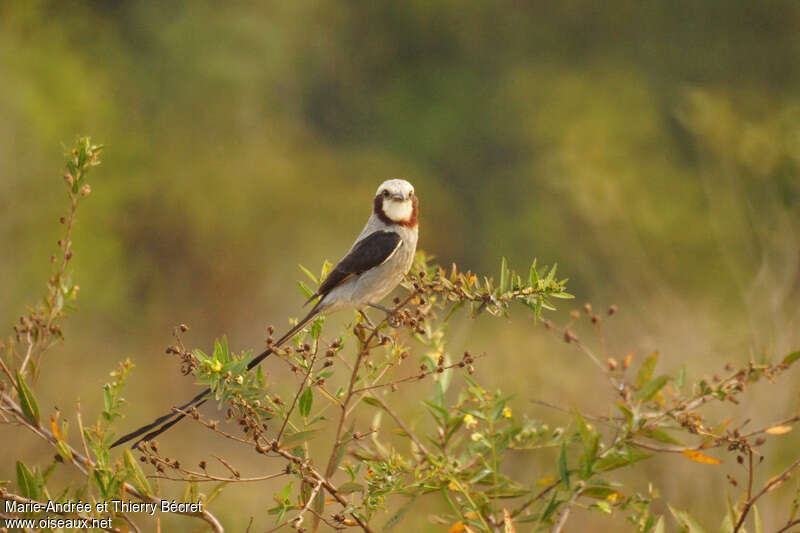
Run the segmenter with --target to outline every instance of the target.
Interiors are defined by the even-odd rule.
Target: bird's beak
[[[405,199],[405,197],[401,194],[397,193],[399,194],[393,194],[392,197],[393,200],[402,201],[406,200]]]

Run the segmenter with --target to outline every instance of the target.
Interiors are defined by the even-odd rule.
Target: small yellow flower
[[[503,417],[508,419],[512,417],[512,410],[508,407],[504,407],[503,411],[502,412]]]
[[[473,433],[472,433],[470,438],[471,438],[472,441],[476,442],[484,439],[484,437],[481,433],[477,432]]]
[[[459,490],[457,485],[453,482],[451,481],[448,485],[448,489],[452,491],[457,491]]]
[[[214,372],[218,372],[222,369],[222,365],[220,361],[214,361],[214,363],[212,365],[212,369]]]
[[[463,421],[465,425],[468,429],[471,429],[477,426],[478,422],[474,416],[470,414],[466,414],[463,418]]]

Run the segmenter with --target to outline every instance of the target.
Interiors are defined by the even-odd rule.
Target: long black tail
[[[133,444],[132,448],[136,448],[140,442],[151,440],[162,433],[166,431],[185,417],[185,415],[173,411],[158,418],[151,423],[125,435],[116,440],[110,447],[113,448],[144,435]],[[247,366],[248,371],[255,367],[264,359],[291,338],[303,327],[320,313],[321,309],[318,303],[297,325],[293,327],[272,345],[249,362]],[[177,409],[182,411],[193,407],[198,407],[202,405],[209,399],[210,389],[205,390]]]

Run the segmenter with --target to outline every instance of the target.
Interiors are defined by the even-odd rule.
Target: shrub
[[[762,530],[756,503],[781,486],[800,465],[800,458],[761,481],[759,448],[769,439],[792,431],[800,416],[751,423],[749,431],[731,422],[743,391],[760,380],[779,387],[779,378],[800,358],[797,351],[777,362],[753,361],[739,368],[728,365],[725,375],[688,384],[683,370],[676,378],[658,373],[658,352],[634,366],[632,354],[621,360],[602,356],[573,332],[573,323],[586,320],[597,329],[615,314],[615,306],[596,314],[589,304],[562,327],[542,317],[556,300],[571,298],[553,268],[540,268],[535,261],[523,276],[502,263],[498,280],[439,266],[421,252],[394,302],[392,313],[375,327],[358,318],[341,331],[327,332],[325,318],[317,318],[267,361],[273,365],[286,365],[296,378],[292,383],[269,383],[260,367],[247,373],[248,353],[232,353],[224,336],[210,353],[186,348],[186,325],[175,328],[175,344],[166,350],[180,359],[183,372],[210,388],[228,423],[210,419],[194,408],[176,412],[264,458],[264,472],[243,475],[232,460],[217,456],[193,466],[164,454],[155,440],[141,442],[134,451],[111,452],[118,420],[126,408],[121,393],[133,362],[121,362],[103,389],[104,408],[95,424],[85,425],[77,412],[77,434],[71,437],[58,411],[43,414],[36,400],[36,377],[47,349],[63,339],[61,324],[78,293],[67,270],[72,256],[71,232],[79,205],[91,191],[85,175],[98,164],[102,148],[83,137],[67,156],[66,181],[69,209],[45,297],[14,325],[14,334],[2,345],[0,407],[5,436],[21,428],[52,446],[55,459],[41,458],[34,467],[16,461],[17,480],[0,485],[4,518],[56,516],[72,521],[110,518],[99,526],[109,531],[138,530],[133,512],[103,506],[111,500],[144,503],[203,520],[216,532],[224,528],[212,511],[214,499],[230,484],[286,478],[285,486],[270,498],[274,529],[290,527],[300,531],[326,528],[392,531],[425,498],[444,501],[447,510],[433,519],[451,532],[542,530],[561,531],[576,507],[607,515],[624,514],[634,532],[663,532],[667,521],[649,508],[657,493],[657,479],[645,495],[628,489],[616,475],[624,468],[640,475],[639,464],[672,453],[709,466],[710,476],[725,454],[746,466],[747,480],[728,479],[739,495],[721,519],[722,531],[741,532],[750,517],[756,532]],[[510,396],[481,384],[474,373],[487,354],[452,355],[448,349],[448,320],[456,313],[503,317],[515,307],[590,358],[617,397],[601,417],[552,403],[547,405],[568,416],[568,423],[556,428],[509,407]],[[433,382],[432,396],[420,402],[429,415],[428,425],[413,427],[397,413],[395,398],[418,382]],[[532,487],[504,465],[511,454],[520,457],[554,457],[551,466]],[[203,506],[178,505],[161,498],[156,479],[186,485],[185,501]],[[686,512],[669,507],[680,528],[697,533],[703,528]],[[786,511],[784,532],[799,524],[800,491],[795,489],[794,504]],[[70,485],[55,487],[50,474],[71,465],[74,476]],[[318,277],[304,268],[309,284],[318,284],[331,266],[327,262]],[[311,440],[327,435],[329,446],[310,446]],[[201,482],[218,483],[208,494],[200,491]],[[87,508],[65,505],[88,501]],[[707,414],[710,405],[719,406],[713,416]],[[356,421],[371,418],[369,427]],[[314,293],[301,281],[305,294]]]

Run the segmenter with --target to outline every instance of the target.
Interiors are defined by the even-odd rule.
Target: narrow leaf
[[[567,469],[566,448],[565,443],[562,443],[561,451],[558,460],[558,468],[560,477],[566,488],[569,489],[569,473]]]
[[[39,486],[33,473],[25,464],[20,461],[17,461],[16,466],[17,482],[22,495],[31,499],[38,500],[40,495]]]
[[[638,391],[634,394],[634,399],[641,402],[646,402],[653,398],[667,383],[669,381],[669,377],[665,376],[661,376],[649,381]]]
[[[17,390],[20,400],[21,407],[25,415],[32,421],[37,424],[40,422],[40,413],[37,401],[34,395],[27,385],[22,375],[17,370],[16,374]]]
[[[687,513],[676,509],[669,505],[670,510],[682,527],[686,528],[688,531],[688,533],[705,533],[705,530]]]
[[[140,491],[146,495],[150,496],[152,493],[149,483],[145,475],[129,449],[126,449],[124,453],[124,460],[126,467],[129,471],[130,478],[134,486]]]
[[[769,428],[765,430],[765,433],[772,435],[783,435],[793,430],[792,426],[784,425],[777,425]]]
[[[706,464],[717,465],[721,464],[721,461],[715,458],[706,455],[699,451],[690,449],[685,449],[681,451],[686,457],[693,461],[700,463]]]
[[[307,268],[300,264],[298,264],[298,266],[308,277],[313,283],[318,284],[318,282],[317,277],[312,274]]]
[[[312,407],[313,401],[313,393],[311,388],[306,388],[301,395],[299,399],[299,409],[300,413],[304,418],[309,416]]]
[[[783,360],[782,363],[787,366],[800,359],[800,350],[788,354]]]
[[[638,371],[635,383],[637,388],[641,388],[648,382],[651,380],[659,357],[659,352],[655,352],[648,357],[647,357]]]
[[[295,446],[313,438],[317,436],[318,430],[308,430],[306,431],[302,431],[292,434],[285,436],[281,444],[286,447],[290,447]]]

